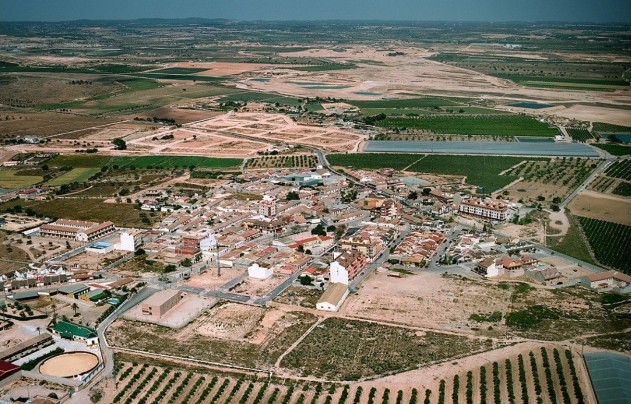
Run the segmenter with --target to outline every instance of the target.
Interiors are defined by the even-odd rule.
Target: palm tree
[[[72,306],[71,304],[71,308],[74,312],[76,316],[79,307],[76,302],[73,302]]]
[[[37,326],[36,329],[38,333],[39,336],[41,333],[41,327],[39,326]]]
[[[56,310],[57,306],[54,302],[52,305],[51,303],[51,308],[53,311],[53,315],[56,315]]]

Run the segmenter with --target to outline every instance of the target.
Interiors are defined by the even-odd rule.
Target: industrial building
[[[326,290],[319,299],[316,304],[316,309],[324,311],[337,312],[348,295],[349,293],[348,285],[341,283],[331,283]]]
[[[144,301],[141,306],[141,311],[143,315],[161,317],[176,305],[183,297],[183,293],[178,290],[165,290],[156,293]]]

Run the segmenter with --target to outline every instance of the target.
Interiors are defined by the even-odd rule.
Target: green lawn
[[[29,176],[17,175],[15,170],[0,169],[0,188],[13,189],[17,189],[27,187],[35,184],[42,181],[42,176]]]
[[[512,115],[502,116],[485,115],[481,116],[438,116],[411,118],[404,118],[400,117],[392,118],[387,118],[377,122],[377,126],[391,128],[424,129],[439,134],[485,135],[510,136],[554,136],[559,133],[557,128],[550,127],[546,124],[529,117]]]
[[[216,158],[196,156],[144,156],[140,157],[113,157],[108,161],[108,166],[144,168],[177,168],[187,168],[191,166],[206,168],[222,168],[239,166],[242,163],[242,159],[230,158]]]
[[[81,183],[86,181],[96,173],[100,172],[100,168],[73,168],[73,169],[63,174],[62,175],[47,182],[45,185],[54,186],[58,186],[75,182]]]

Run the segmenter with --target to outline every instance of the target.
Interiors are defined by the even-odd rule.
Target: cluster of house
[[[400,264],[419,267],[424,266],[434,255],[439,246],[445,241],[445,237],[441,232],[431,231],[413,231],[406,236],[394,249],[390,255],[390,261],[398,261]]]

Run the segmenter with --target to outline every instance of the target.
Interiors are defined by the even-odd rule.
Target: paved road
[[[560,208],[562,209],[566,207],[576,196],[579,192],[587,188],[590,182],[595,179],[598,175],[602,174],[611,164],[617,160],[614,156],[600,163],[599,165],[573,192],[561,203]]]
[[[99,342],[105,367],[103,371],[93,379],[90,383],[95,384],[104,378],[108,378],[112,376],[114,363],[113,358],[113,353],[109,346],[108,346],[104,336],[107,329],[117,318],[132,307],[138,304],[145,299],[157,292],[159,290],[152,288],[145,288],[131,297],[120,305],[116,310],[97,327],[97,333],[99,338]]]

